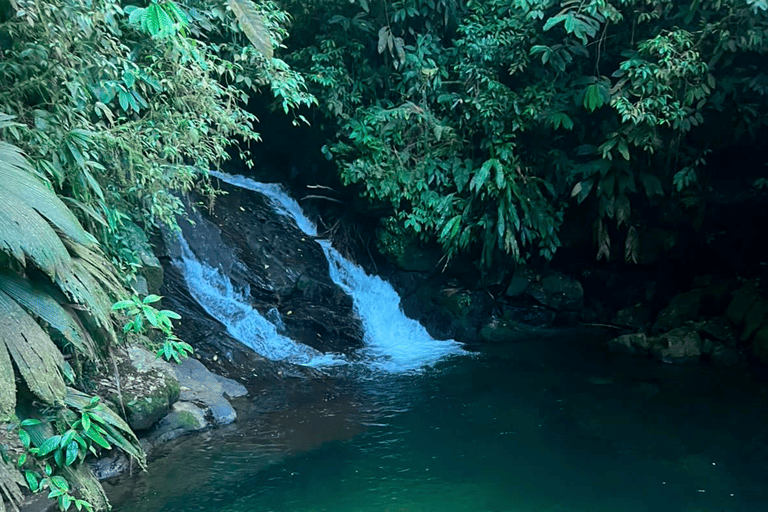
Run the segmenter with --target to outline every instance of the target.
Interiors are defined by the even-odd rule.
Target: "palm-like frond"
[[[122,296],[122,287],[111,264],[100,254],[95,240],[83,228],[73,214],[29,163],[18,148],[0,141],[0,253],[4,253],[17,263],[13,269],[0,270],[0,422],[9,418],[15,408],[15,392],[14,365],[29,388],[38,398],[49,403],[62,403],[66,387],[62,373],[68,368],[61,353],[46,329],[57,332],[77,352],[88,358],[97,358],[98,352],[94,340],[83,325],[95,327],[109,343],[115,336],[110,315],[111,295]],[[30,266],[36,268],[48,277],[40,282],[32,282]],[[0,114],[0,129],[9,125],[10,117]]]
[[[61,373],[65,363],[61,353],[48,335],[22,307],[4,292],[0,292],[0,329],[5,347],[16,365],[20,373],[33,393],[47,403],[62,403],[65,392],[65,384]]]
[[[7,498],[11,506],[11,510],[18,511],[17,504],[21,504],[23,497],[21,488],[26,486],[20,472],[11,464],[6,462],[0,454],[0,512],[5,512],[6,508],[3,501],[3,495]]]

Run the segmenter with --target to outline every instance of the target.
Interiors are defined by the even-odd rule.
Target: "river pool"
[[[562,331],[447,359],[420,373],[391,374],[349,367],[322,389],[281,390],[240,403],[241,413],[237,425],[179,440],[151,464],[147,473],[125,478],[108,489],[118,512],[514,512],[760,512],[768,510],[768,387],[763,379],[740,372],[678,367],[606,353],[584,333]]]

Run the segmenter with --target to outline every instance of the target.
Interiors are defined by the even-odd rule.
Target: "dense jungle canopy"
[[[765,141],[768,131],[768,4],[765,0],[324,0],[308,1],[194,0],[164,1],[70,0],[0,0],[0,422],[12,418],[19,386],[44,403],[76,407],[66,385],[76,384],[122,338],[114,331],[111,304],[122,299],[139,260],[129,241],[132,229],[172,225],[184,209],[179,195],[195,189],[214,198],[207,172],[233,157],[258,168],[250,153],[263,130],[249,106],[256,102],[321,132],[327,141],[317,158],[331,161],[341,178],[383,212],[378,234],[381,249],[397,254],[406,239],[439,243],[447,259],[466,254],[481,268],[552,258],[565,239],[588,240],[598,259],[636,263],[649,220],[671,204],[702,231],[707,210],[721,196],[764,195],[767,189]],[[133,444],[112,424],[111,440],[129,450]],[[7,491],[13,479],[0,470],[0,482]]]

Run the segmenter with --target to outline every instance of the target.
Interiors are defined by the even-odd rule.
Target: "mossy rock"
[[[130,346],[125,353],[116,355],[119,379],[119,383],[114,382],[114,376],[104,377],[101,382],[105,389],[100,394],[119,404],[117,410],[124,409],[127,421],[133,430],[147,430],[160,419],[167,415],[172,405],[180,398],[180,384],[170,364],[160,359],[140,346]]]

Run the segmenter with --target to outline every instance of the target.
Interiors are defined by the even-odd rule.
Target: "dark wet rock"
[[[758,331],[755,336],[752,343],[752,354],[762,363],[768,365],[768,326]]]
[[[740,289],[733,294],[733,297],[724,315],[736,325],[743,325],[747,314],[753,305],[759,298],[756,283],[751,280],[743,285]]]
[[[546,305],[549,307],[559,311],[572,311],[579,312],[583,307],[584,295],[584,291],[580,282],[561,273],[551,273],[542,278],[541,283],[543,290],[547,296]]]
[[[210,316],[190,294],[185,281],[177,269],[166,258],[164,262],[166,279],[162,290],[164,307],[174,310],[182,316],[182,320],[176,324],[176,334],[195,348],[195,358],[203,361],[211,371],[237,381],[247,386],[251,390],[273,387],[275,383],[285,378],[296,378],[301,379],[319,377],[324,377],[321,373],[311,368],[280,361],[274,361],[264,358],[242,343],[229,335],[225,326]]]
[[[692,326],[697,329],[702,336],[716,341],[723,344],[730,345],[735,345],[736,341],[736,335],[734,331],[732,323],[725,317],[716,317],[704,321],[692,323]]]
[[[637,329],[641,329],[650,323],[652,316],[652,311],[649,305],[643,303],[639,303],[632,306],[619,310],[616,314],[614,321],[616,324]]]
[[[677,328],[648,340],[651,345],[651,353],[655,358],[667,363],[688,363],[698,361],[703,353],[702,339],[697,331],[691,327],[687,326]]]
[[[479,339],[479,332],[483,323],[488,317],[492,309],[493,300],[484,292],[473,291],[463,288],[453,281],[443,282],[423,274],[417,277],[410,273],[392,273],[390,282],[401,295],[401,308],[407,316],[420,322],[430,334],[437,339],[453,339],[467,343],[476,343]]]
[[[530,328],[527,329],[519,324],[505,320],[495,318],[483,325],[480,330],[479,337],[481,341],[489,343],[501,343],[514,341],[526,336],[526,333],[530,332]]]
[[[743,342],[748,342],[762,326],[768,324],[768,301],[762,298],[758,298],[753,303],[745,315],[742,333],[739,340]]]
[[[112,450],[105,456],[90,462],[90,467],[97,479],[102,481],[118,477],[126,473],[130,470],[131,464],[129,460],[125,454],[118,450]]]
[[[710,278],[709,283],[703,289],[700,306],[700,314],[705,317],[717,317],[725,315],[726,310],[731,301],[734,292],[737,288],[737,282],[732,280],[724,280],[716,281]]]
[[[555,323],[557,316],[556,312],[546,307],[535,305],[516,306],[508,305],[501,306],[502,317],[505,321],[528,326],[542,327],[547,326],[551,326]]]
[[[732,345],[716,344],[714,346],[709,354],[709,361],[713,366],[724,367],[730,367],[739,365],[744,361],[738,349]]]
[[[118,411],[125,411],[126,419],[131,428],[138,431],[149,429],[156,422],[167,414],[171,407],[179,398],[179,383],[170,364],[158,358],[153,354],[140,346],[129,346],[124,352],[115,353],[114,357],[117,368],[117,380],[113,374],[105,374],[97,383],[99,387],[98,394],[112,401]]]
[[[661,311],[652,327],[654,332],[665,332],[683,326],[686,322],[698,319],[703,293],[703,289],[695,289],[675,296],[666,308]]]
[[[525,267],[518,267],[515,271],[505,293],[508,297],[515,297],[523,295],[531,284],[537,281],[537,276],[535,272]]]
[[[622,335],[608,341],[608,346],[610,350],[618,352],[623,352],[631,354],[643,353],[647,354],[651,348],[647,337],[644,333],[637,333]]]
[[[347,353],[362,346],[362,326],[353,306],[352,298],[341,290],[330,278],[328,263],[321,248],[312,238],[301,231],[291,219],[276,214],[262,195],[220,183],[229,195],[217,201],[212,212],[191,212],[190,217],[194,224],[182,223],[185,238],[198,258],[206,264],[221,271],[232,281],[233,286],[252,301],[252,306],[265,316],[272,308],[278,312],[283,323],[285,336],[325,352],[338,352]],[[170,257],[178,257],[180,249],[173,237],[165,237]]]
[[[543,286],[540,282],[532,282],[526,289],[525,294],[529,297],[533,299],[540,304],[545,306],[548,305],[548,299],[547,294]]]

